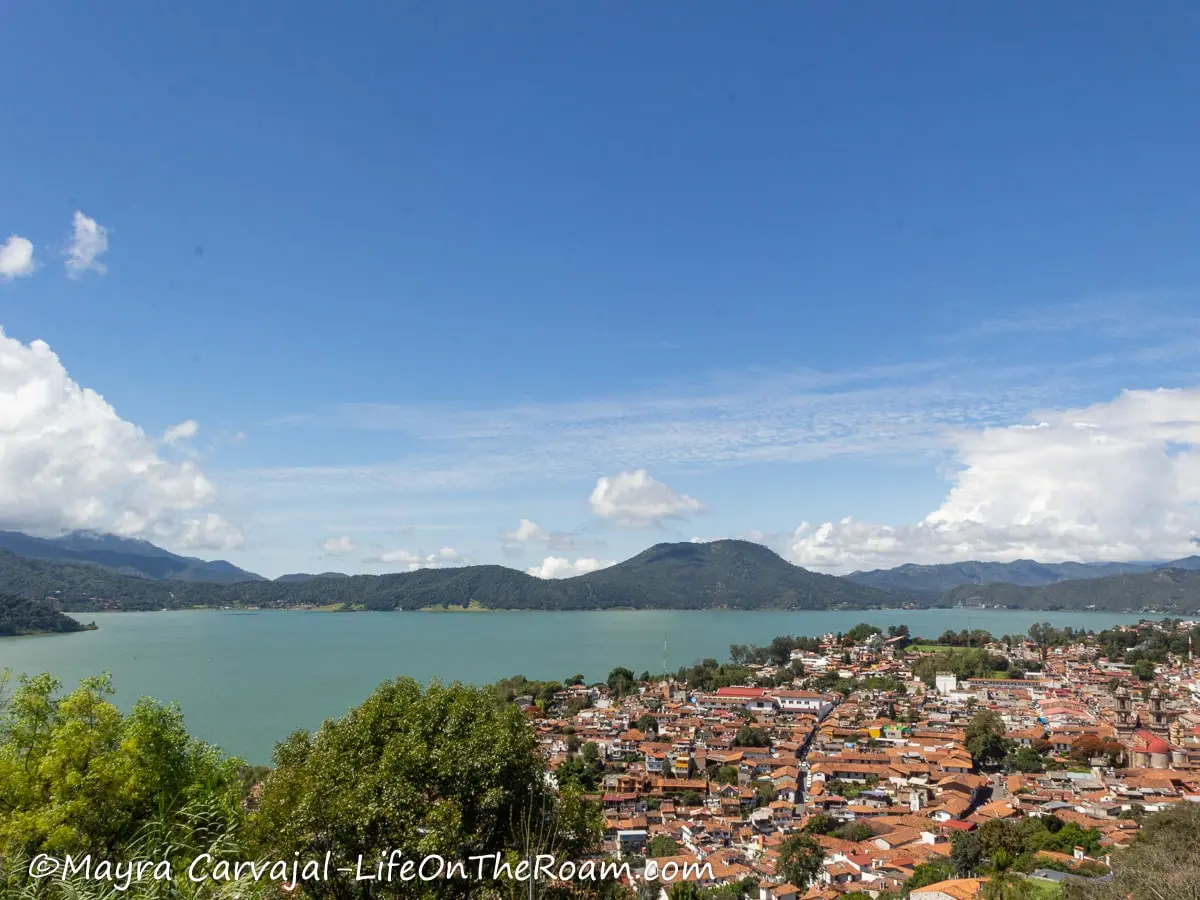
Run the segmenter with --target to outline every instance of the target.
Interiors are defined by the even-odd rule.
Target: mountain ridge
[[[248,608],[339,607],[374,610],[479,607],[491,609],[846,609],[966,606],[1041,609],[1200,612],[1200,556],[1185,557],[1164,567],[1151,563],[1039,563],[1030,559],[1004,563],[969,562],[926,566],[915,564],[842,576],[821,574],[793,565],[765,546],[741,540],[655,544],[623,562],[589,573],[553,581],[499,565],[479,565],[371,575],[293,573],[273,580],[237,580],[224,583],[180,576],[179,561],[192,562],[148,543],[107,536],[71,535],[50,544],[59,555],[26,556],[3,548],[5,542],[47,554],[46,540],[0,531],[0,592],[53,603],[55,608],[72,611],[209,607]],[[100,563],[110,553],[136,557],[133,572]],[[165,560],[168,577],[152,578],[156,564],[147,560]],[[212,570],[247,574],[231,564],[216,561]],[[988,581],[999,576],[1017,581]]]
[[[302,580],[250,581],[224,585],[128,577],[85,562],[28,558],[0,549],[0,591],[37,598],[52,597],[64,610],[184,608],[189,606],[288,607],[343,605],[375,610],[478,606],[496,609],[603,609],[620,608],[701,609],[705,608],[779,609],[869,608],[895,605],[894,598],[884,592],[792,565],[762,545],[733,540],[698,544],[658,544],[628,560],[599,571],[560,580],[546,580],[499,565],[481,565],[377,575],[315,577]]]
[[[124,575],[159,580],[194,581],[224,584],[264,580],[261,576],[241,569],[226,560],[206,560],[174,554],[144,540],[86,531],[73,532],[54,538],[42,538],[15,531],[0,531],[0,548],[29,558],[62,560],[94,564]]]
[[[1161,563],[1145,562],[1043,563],[1028,559],[1020,559],[1005,563],[971,560],[953,563],[924,565],[911,563],[892,568],[852,572],[845,576],[849,580],[883,590],[921,596],[944,596],[963,585],[1008,584],[1027,587],[1039,587],[1067,581],[1088,580],[1122,574],[1150,573],[1166,567],[1200,571],[1200,556],[1190,556],[1180,559]]]

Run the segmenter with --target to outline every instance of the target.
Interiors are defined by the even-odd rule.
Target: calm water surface
[[[847,630],[862,620],[880,626],[905,623],[915,635],[938,635],[948,628],[983,628],[997,635],[1024,632],[1035,620],[1095,630],[1141,618],[1135,615],[964,610],[929,611],[782,612],[670,611],[455,613],[336,613],[309,611],[224,612],[212,611],[79,614],[80,620],[98,622],[98,632],[0,639],[0,667],[26,673],[49,671],[69,686],[88,674],[112,672],[120,706],[126,707],[141,694],[181,704],[191,732],[259,764],[267,762],[274,744],[296,728],[311,728],[361,702],[380,681],[399,675],[485,683],[516,674],[556,680],[581,672],[588,680],[602,680],[614,666],[662,672],[665,636],[670,670],[708,656],[726,660],[730,643],[764,644],[781,634],[814,635]]]

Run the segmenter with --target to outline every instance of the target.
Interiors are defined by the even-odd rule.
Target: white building
[[[935,686],[938,693],[943,695],[947,695],[955,692],[958,688],[958,684],[957,677],[951,673],[937,673],[935,676]]]

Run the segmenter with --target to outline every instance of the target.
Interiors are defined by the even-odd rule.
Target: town
[[[1026,635],[997,637],[981,632],[949,632],[936,639],[914,638],[903,625],[883,630],[867,625],[819,638],[777,638],[765,647],[733,646],[727,664],[710,659],[666,677],[615,668],[605,684],[588,686],[579,675],[561,684],[511,680],[498,686],[531,717],[560,788],[571,783],[603,805],[605,853],[634,863],[705,863],[689,883],[662,888],[662,896],[830,900],[843,896],[943,900],[1006,896],[1056,897],[1071,885],[1101,884],[1110,877],[1110,855],[1132,843],[1146,817],[1200,798],[1200,687],[1192,655],[1194,622],[1143,622],[1090,635],[1035,624]]]

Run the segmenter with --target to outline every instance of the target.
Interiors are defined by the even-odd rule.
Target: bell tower
[[[1116,730],[1120,738],[1127,739],[1131,736],[1136,726],[1132,709],[1132,702],[1128,688],[1123,683],[1115,689],[1116,709]]]
[[[1160,690],[1156,687],[1151,690],[1149,698],[1150,715],[1151,719],[1150,728],[1153,733],[1160,736],[1168,732],[1168,722],[1163,706],[1163,699]]]

